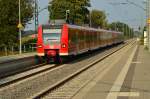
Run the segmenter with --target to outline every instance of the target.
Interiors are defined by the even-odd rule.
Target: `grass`
[[[0,57],[3,56],[7,56],[11,55],[15,55],[19,53],[18,51],[13,52],[9,51],[8,50],[7,55],[6,54],[4,51],[0,51]]]
[[[7,54],[7,55],[6,54],[4,51],[0,51],[0,57],[2,57],[3,56],[15,55],[19,54],[19,51],[14,51],[12,54],[12,51],[8,51]],[[23,52],[23,54],[26,53],[36,52],[34,51],[25,51],[27,52]]]

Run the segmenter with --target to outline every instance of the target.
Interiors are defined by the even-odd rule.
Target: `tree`
[[[107,26],[107,21],[106,17],[105,12],[98,10],[92,10],[91,15],[91,16],[92,27],[98,28],[98,27],[102,28],[106,28]]]
[[[128,25],[124,23],[120,22],[114,22],[109,25],[109,29],[116,31],[118,31],[123,32],[125,37],[128,38],[130,38],[134,36],[134,30]]]
[[[89,15],[89,11],[87,7],[90,7],[90,0],[54,0],[50,2],[51,6],[49,6],[50,18],[50,19],[54,20],[59,19],[65,19],[66,17],[66,10],[70,10],[69,21],[70,19],[71,23],[76,24],[80,24],[80,25],[87,22],[88,18],[87,16]]]
[[[19,22],[18,17],[19,17],[18,14],[18,7],[19,5],[18,0],[0,0],[0,45],[3,45],[8,46],[18,42],[18,30],[17,26]],[[22,19],[21,21],[24,26],[25,27],[28,21],[30,21],[33,15],[33,9],[32,4],[33,6],[33,1],[31,0],[21,0],[21,19]]]

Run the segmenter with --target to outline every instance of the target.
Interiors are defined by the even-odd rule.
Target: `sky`
[[[145,20],[146,16],[144,10],[134,5],[130,4],[118,4],[120,3],[124,3],[127,1],[125,0],[91,0],[91,7],[89,8],[90,10],[95,9],[96,9],[100,10],[105,11],[106,15],[107,15],[107,19],[109,23],[116,21],[124,22],[124,23],[128,24],[133,28],[136,30],[137,30],[139,26],[144,26],[145,22]],[[39,24],[47,24],[49,20],[49,13],[47,9],[45,10],[43,10],[39,15]],[[44,7],[48,6],[48,2],[51,0],[38,0],[39,2],[39,9],[46,8]],[[145,0],[128,0],[131,1],[141,6],[145,7],[145,4],[142,2]],[[34,29],[34,25],[34,21],[31,21],[32,24],[33,22],[33,24],[27,25],[27,30]]]

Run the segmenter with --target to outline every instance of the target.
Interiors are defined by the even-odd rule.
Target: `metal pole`
[[[74,20],[73,18],[73,24],[76,24],[76,0],[75,0],[74,7],[74,18],[73,16]]]
[[[91,14],[91,9],[90,12],[90,28],[92,25]]]
[[[129,34],[129,38],[131,38],[130,26],[128,29]]]
[[[117,31],[117,22],[116,20],[115,27],[115,31]]]
[[[69,23],[71,22],[69,22],[70,10],[66,10],[66,23],[70,24]]]
[[[124,35],[124,24],[122,24],[122,31]]]
[[[127,23],[125,27],[126,28],[126,32],[127,38],[127,40],[129,36],[128,33]]]
[[[19,38],[20,42],[19,49],[19,54],[22,54],[22,43],[21,32],[21,28],[19,28]],[[21,4],[20,0],[19,1],[19,24],[21,24],[21,8],[20,4]]]
[[[148,7],[149,3],[148,5],[148,0],[146,0],[146,32],[147,36],[146,39],[147,39],[146,43],[148,44],[146,44],[147,46],[145,47],[149,48],[149,39],[148,26],[147,19],[148,21]],[[144,33],[143,36],[144,37]],[[145,39],[146,38],[144,38],[144,39]]]
[[[66,23],[68,19],[68,10],[66,10]]]
[[[148,28],[147,27],[148,35],[148,47],[150,52],[150,23],[148,22],[150,18],[150,0],[147,0],[148,7],[147,8],[147,13],[148,17],[147,18],[147,26]]]
[[[35,32],[36,32],[39,24],[38,15],[39,15],[38,8],[38,0],[35,0]]]
[[[141,34],[143,34],[143,25],[142,14],[140,16],[141,25],[140,27],[141,31],[140,29]]]

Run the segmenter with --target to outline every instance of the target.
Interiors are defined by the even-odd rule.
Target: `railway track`
[[[44,90],[43,90],[37,94],[36,94],[33,96],[29,98],[36,99],[41,99],[39,98],[46,99],[70,99],[82,88],[87,84],[94,78],[96,77],[96,75],[106,69],[107,70],[112,68],[110,67],[106,67],[104,66],[100,68],[98,65],[96,68],[95,64],[96,65],[103,60],[110,56],[116,52],[117,52],[126,47],[129,47],[127,46],[123,46],[113,51],[108,53],[99,59],[96,60],[90,64],[82,68],[76,72],[70,75],[64,79],[59,82],[58,82],[54,85],[49,87]],[[131,48],[135,42],[130,44],[129,48]],[[99,73],[98,71],[97,73],[97,69],[100,69]]]
[[[83,87],[93,78],[97,73],[95,73],[95,72],[96,68],[94,68],[95,70],[93,70],[92,66],[93,67],[100,62],[106,58],[110,56],[116,52],[124,48],[125,47],[126,47],[126,45],[117,49],[112,51],[113,52],[109,52],[105,55],[99,59],[96,60],[90,64],[82,68],[76,72],[63,79],[55,84],[45,89],[38,93],[37,93],[31,97],[29,98],[34,99],[40,99],[38,98],[47,99],[70,99]],[[102,73],[102,70],[106,69],[106,67],[102,67],[101,70]],[[92,77],[91,78],[91,79],[87,78],[87,77],[87,75],[89,75],[88,77]],[[91,74],[96,74],[94,75],[91,76]]]
[[[59,88],[67,82],[71,80],[80,74],[89,69],[106,58],[110,56],[116,52],[127,46],[128,44],[125,45],[119,46],[116,48],[112,48],[111,50],[103,52],[100,56],[101,56],[100,59],[96,60],[97,58],[94,59],[96,61],[91,60],[91,62],[89,61],[88,65],[84,66],[82,66],[80,62],[79,64],[78,62],[78,66],[76,66],[75,65],[71,67],[71,66],[68,67],[69,64],[59,65],[60,66],[54,65],[46,65],[42,67],[38,70],[39,69],[35,69],[35,72],[33,73],[34,70],[28,71],[26,73],[20,74],[25,76],[21,76],[16,79],[17,80],[7,81],[7,82],[0,85],[1,86],[0,93],[0,97],[2,97],[2,99],[11,97],[12,98],[33,98],[40,98],[46,95],[46,94]],[[11,95],[5,95],[8,91],[10,94]],[[10,78],[5,78],[6,80]],[[75,63],[76,65],[77,65],[77,63]],[[68,71],[71,70],[73,71]],[[14,90],[15,87],[15,92]],[[89,64],[90,62],[90,66]],[[89,59],[90,61],[90,58]],[[87,60],[88,62],[88,59]],[[41,90],[43,91],[40,91]]]
[[[0,79],[0,88],[3,87],[4,87],[17,82],[30,77],[43,72],[50,70],[59,66],[61,65],[54,65],[56,64],[48,65],[45,63],[42,64],[36,65],[23,71],[24,72],[19,72],[18,74],[16,73],[10,76],[2,77],[4,78]]]
[[[38,57],[34,56],[30,57],[28,57],[16,59],[9,60],[3,61],[0,62],[0,79],[5,78],[9,76],[11,76],[25,71],[29,71],[28,70],[36,68],[44,64],[45,64],[43,60],[43,63],[42,60],[40,64],[38,61]]]

